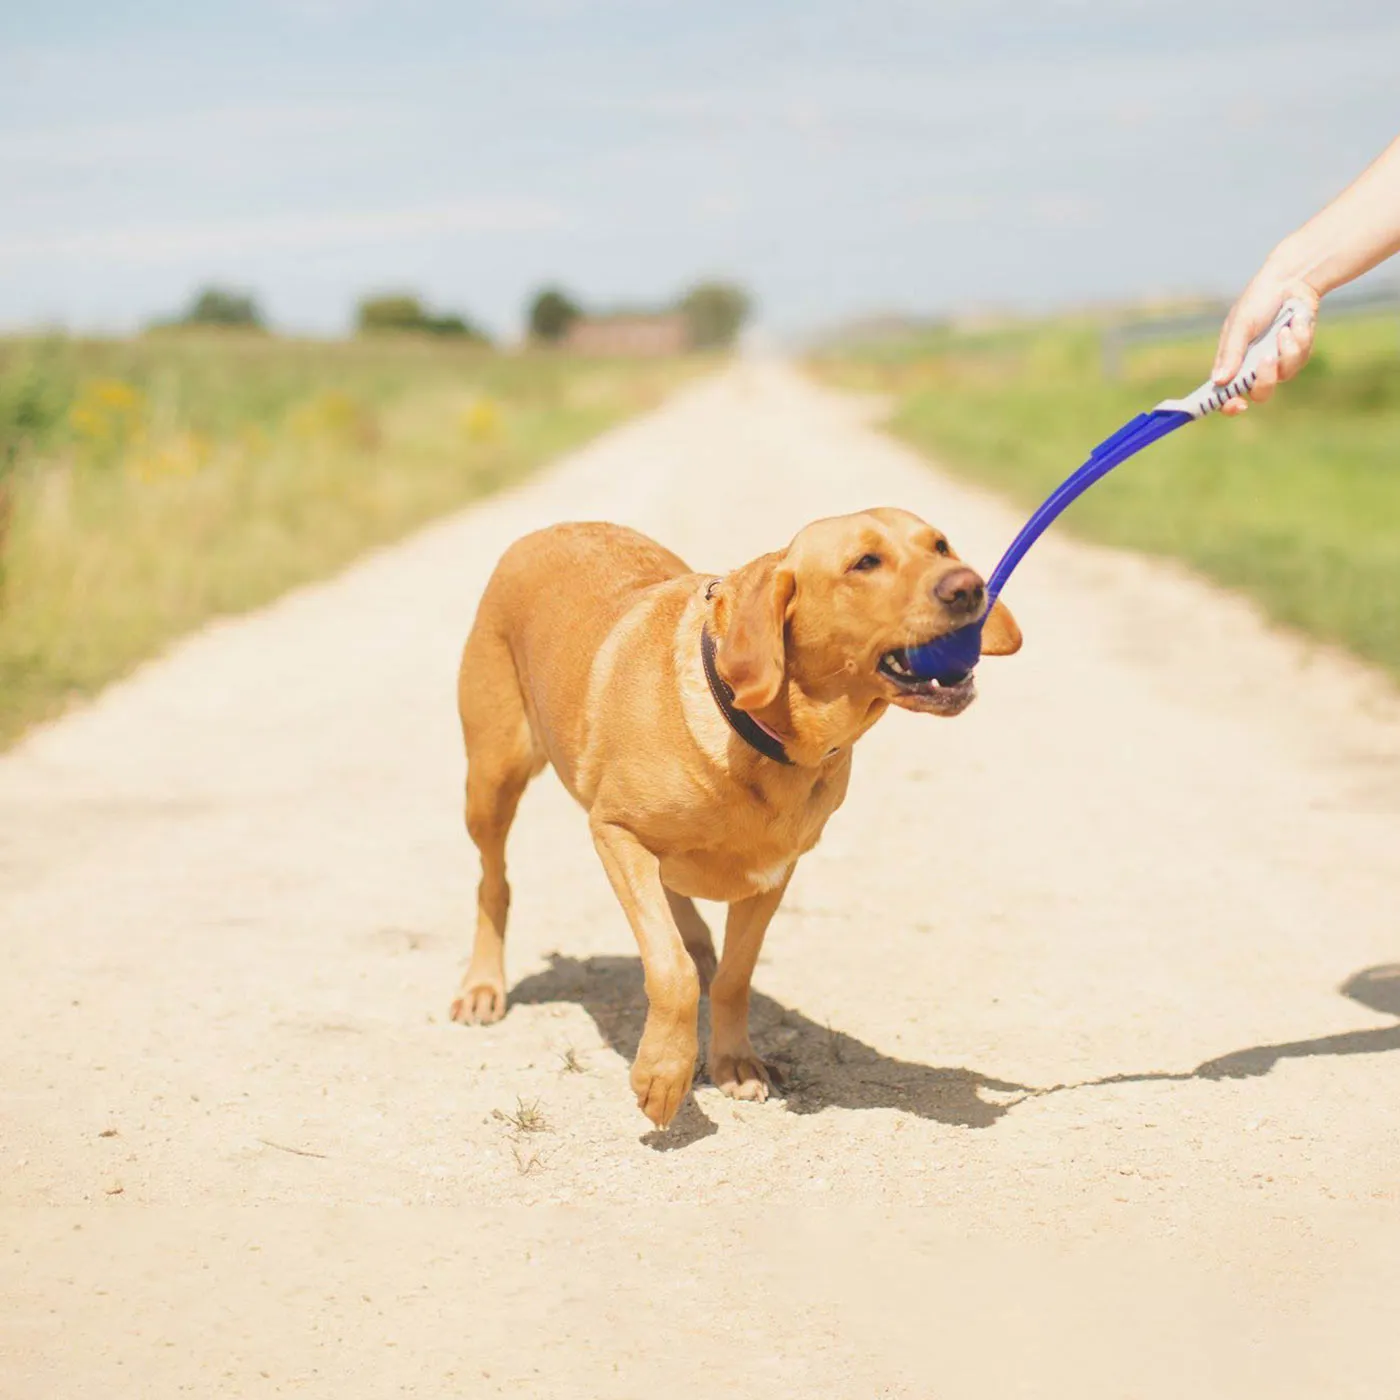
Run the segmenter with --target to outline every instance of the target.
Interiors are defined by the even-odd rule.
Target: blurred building
[[[678,354],[689,348],[689,330],[685,317],[679,313],[622,313],[610,315],[582,316],[571,323],[562,341],[563,348],[581,354],[608,356],[662,356]]]

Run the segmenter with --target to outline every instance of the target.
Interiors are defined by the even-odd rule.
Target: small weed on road
[[[548,1166],[549,1154],[526,1140],[552,1130],[537,1100],[526,1101],[523,1097],[518,1097],[515,1112],[507,1113],[497,1109],[492,1110],[492,1117],[508,1126],[511,1131],[511,1150],[518,1172],[522,1175],[527,1175],[536,1170],[542,1170]]]
[[[505,1122],[513,1127],[517,1133],[525,1134],[547,1132],[550,1128],[537,1100],[526,1101],[521,1097],[517,1097],[517,1109],[512,1113],[507,1114],[498,1109],[493,1111],[493,1117]]]

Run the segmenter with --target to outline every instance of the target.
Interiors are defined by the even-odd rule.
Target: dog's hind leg
[[[730,905],[722,957],[710,992],[711,1036],[707,1069],[712,1082],[730,1097],[761,1102],[766,1100],[773,1080],[769,1070],[753,1049],[749,1036],[748,1023],[751,979],[769,923],[780,904],[791,874],[790,870],[777,888]]]
[[[707,994],[717,966],[717,957],[710,929],[690,898],[678,895],[667,888],[666,897],[685,946],[695,964],[702,994]]]
[[[478,621],[464,651],[459,686],[459,703],[467,755],[466,826],[482,860],[475,936],[470,962],[449,1015],[454,1021],[480,1025],[498,1021],[506,1010],[504,942],[510,895],[505,863],[506,840],[524,788],[545,762],[533,738],[509,645]]]

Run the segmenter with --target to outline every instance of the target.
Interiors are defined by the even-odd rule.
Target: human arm
[[[1396,139],[1342,194],[1277,246],[1232,308],[1221,332],[1213,377],[1220,384],[1235,376],[1249,342],[1265,329],[1285,299],[1297,297],[1309,307],[1312,315],[1284,329],[1279,336],[1279,358],[1264,363],[1249,397],[1257,402],[1267,401],[1279,381],[1291,379],[1301,370],[1311,352],[1318,308],[1323,297],[1400,251],[1400,139]],[[1242,414],[1247,406],[1241,398],[1225,405],[1224,413]]]

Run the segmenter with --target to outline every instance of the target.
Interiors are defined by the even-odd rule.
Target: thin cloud
[[[1079,229],[1092,227],[1100,222],[1103,211],[1099,201],[1074,193],[1051,191],[1028,194],[946,194],[922,196],[903,202],[898,208],[903,221],[909,225],[974,224],[992,221],[1029,227]]]
[[[1081,229],[1095,226],[1100,222],[1101,206],[1097,201],[1079,195],[1066,193],[1050,193],[1033,196],[1029,202],[1029,214],[1034,225],[1046,228]]]
[[[39,259],[58,257],[102,258],[113,262],[150,263],[185,257],[233,256],[270,250],[306,251],[451,234],[521,233],[556,227],[563,222],[562,212],[554,205],[532,200],[505,198],[472,200],[391,210],[362,211],[320,216],[281,216],[257,220],[181,225],[153,225],[28,236],[0,241],[0,258]]]
[[[102,168],[137,157],[167,159],[177,155],[207,155],[212,142],[286,140],[291,137],[342,134],[361,128],[381,126],[395,111],[384,103],[350,102],[318,103],[291,101],[265,101],[229,105],[181,113],[178,118],[94,123],[14,130],[0,134],[0,164],[37,167]]]

